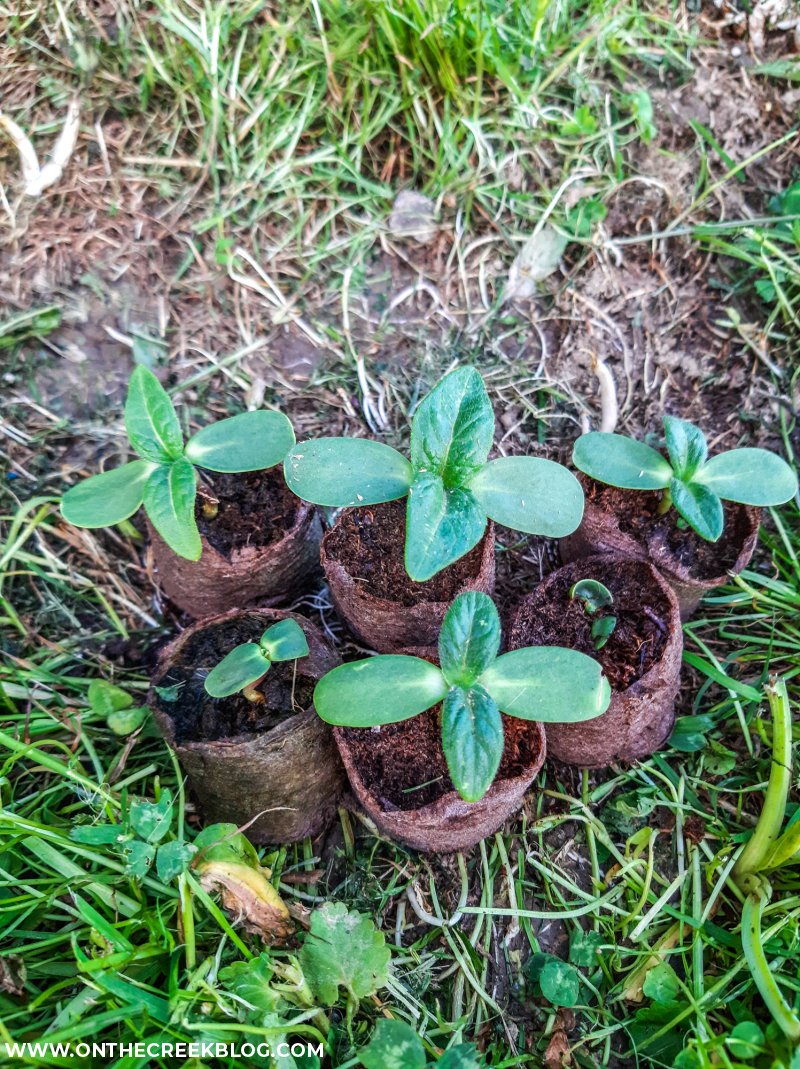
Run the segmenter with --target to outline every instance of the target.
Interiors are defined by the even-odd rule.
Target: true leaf
[[[730,1034],[726,1039],[726,1044],[732,1052],[736,1058],[749,1060],[758,1056],[763,1050],[765,1042],[765,1034],[755,1021],[742,1021],[735,1025]]]
[[[664,416],[664,424],[666,445],[675,476],[679,479],[687,482],[691,480],[697,470],[705,463],[708,452],[707,442],[701,430],[690,422],[670,416]]]
[[[420,403],[412,420],[411,437],[411,462],[415,472],[429,472],[440,476],[448,488],[459,487],[486,462],[494,434],[494,416],[482,378],[475,368],[461,367],[447,374]]]
[[[147,460],[137,460],[106,472],[85,479],[68,490],[62,498],[60,507],[62,515],[67,522],[83,528],[100,528],[120,523],[134,514],[142,504],[146,485],[157,465]]]
[[[695,483],[700,483],[719,497],[727,500],[760,507],[780,505],[792,498],[798,492],[797,474],[782,458],[766,450],[754,448],[743,448],[722,453],[711,457],[695,477]]]
[[[720,498],[705,486],[696,482],[685,484],[674,478],[670,484],[670,493],[673,504],[683,518],[701,538],[713,542],[718,540],[722,533],[724,525],[724,515]]]
[[[167,463],[180,457],[183,452],[183,439],[178,418],[171,400],[155,375],[142,364],[134,369],[130,379],[125,409],[125,426],[131,444],[138,454],[146,459],[161,463]]]
[[[163,844],[158,847],[156,858],[156,870],[159,878],[164,882],[169,882],[188,868],[193,856],[198,850],[195,846],[179,840],[175,840]]]
[[[438,641],[439,662],[445,678],[450,685],[471,685],[496,659],[501,639],[500,619],[494,603],[488,595],[480,592],[467,592],[456,597],[445,614]]]
[[[156,468],[145,486],[144,497],[144,506],[155,529],[171,549],[180,556],[190,560],[199,560],[202,548],[194,513],[196,490],[196,476],[192,464],[183,457],[173,463]]]
[[[651,999],[657,1004],[667,1006],[672,1004],[678,997],[680,993],[680,983],[674,969],[667,962],[662,962],[649,970],[643,983],[643,989],[645,996]]]
[[[172,815],[173,801],[172,792],[166,787],[162,792],[158,802],[152,803],[146,800],[136,799],[131,802],[130,809],[130,826],[142,839],[152,843],[160,842],[169,831]]]
[[[437,1069],[484,1069],[485,1063],[479,1056],[475,1047],[472,1043],[463,1043],[450,1048],[444,1052],[436,1064]]]
[[[262,651],[268,656],[271,661],[286,661],[301,658],[307,656],[309,652],[308,642],[301,626],[294,620],[290,618],[278,622],[269,627],[262,635],[259,644]]]
[[[126,834],[124,829],[121,825],[101,824],[99,825],[74,825],[69,832],[69,838],[73,841],[90,845],[108,845],[118,843]]]
[[[328,723],[342,726],[363,727],[393,723],[413,717],[443,700],[448,689],[441,670],[419,658],[403,655],[382,655],[344,664],[327,673],[316,686],[314,693],[314,706],[319,716]]]
[[[400,1020],[380,1018],[377,1022],[373,1035],[368,1045],[358,1052],[358,1060],[365,1069],[425,1069],[426,1057],[424,1046],[412,1027]]]
[[[87,697],[91,710],[101,716],[106,717],[113,712],[127,708],[133,705],[133,698],[125,691],[120,688],[101,679],[92,679],[87,692]]]
[[[606,711],[612,693],[597,661],[577,651],[559,647],[531,647],[510,652],[501,656],[478,679],[493,698],[501,711],[523,719],[547,722],[575,722],[591,719]]]
[[[322,438],[298,444],[287,453],[284,464],[285,481],[294,494],[302,499],[322,506],[339,507],[376,504],[404,497],[408,493],[412,477],[411,465],[398,451],[383,443],[360,438]]]
[[[237,961],[220,970],[219,977],[225,988],[249,1006],[247,1016],[255,1023],[261,1024],[265,1015],[275,1012],[281,998],[281,994],[272,988],[271,983],[274,973],[269,954],[263,952],[247,961]]]
[[[142,879],[146,876],[152,865],[155,857],[155,846],[137,839],[122,844],[122,851],[126,864],[126,872],[137,879]]]
[[[470,551],[482,538],[486,525],[486,515],[472,494],[468,490],[446,488],[440,476],[428,472],[415,475],[408,497],[405,551],[405,567],[411,579],[423,583]]]
[[[570,936],[569,959],[572,964],[589,969],[594,968],[598,963],[598,955],[602,946],[606,943],[606,939],[598,932],[591,929],[584,930],[579,928],[573,930]]]
[[[573,451],[573,462],[578,469],[597,481],[623,488],[639,490],[653,490],[667,488],[672,477],[672,469],[668,461],[655,450],[645,444],[621,435],[603,432],[591,432],[582,436],[576,441]]]
[[[468,486],[488,516],[496,522],[518,531],[554,538],[564,537],[577,529],[582,519],[584,504],[584,496],[580,484],[574,475],[561,465],[542,458],[528,457],[503,457],[489,462],[470,478]]]
[[[291,423],[283,413],[271,410],[258,410],[223,419],[200,430],[188,442],[185,449],[185,456],[194,463],[206,469],[221,472],[246,472],[268,469],[283,461],[287,453],[296,442]]]
[[[483,797],[494,779],[503,753],[504,739],[502,721],[497,705],[484,688],[477,685],[467,688],[453,687],[445,698],[442,717],[442,745],[451,779],[459,794],[468,802],[474,802]]]
[[[580,975],[573,965],[557,959],[546,962],[539,976],[539,982],[543,996],[555,1006],[570,1007],[574,1006],[578,1001],[580,990]]]
[[[344,988],[352,1000],[356,1001],[374,994],[388,983],[390,953],[385,944],[385,937],[375,926],[370,917],[348,909],[343,903],[328,902],[311,913],[310,929],[299,955],[304,974],[314,994],[324,1005],[333,1006],[338,999],[339,987]]]
[[[140,727],[147,717],[148,713],[147,707],[135,707],[111,713],[107,716],[107,725],[114,734],[120,736],[126,736],[131,734]]]
[[[243,833],[238,831],[237,825],[223,822],[205,826],[193,841],[199,852],[197,860],[201,862],[211,861],[243,863],[256,870],[260,870],[260,863],[256,850]]]
[[[232,695],[253,684],[262,678],[270,668],[270,660],[258,644],[250,642],[241,644],[229,652],[209,673],[205,682],[205,690],[212,698],[223,698]]]

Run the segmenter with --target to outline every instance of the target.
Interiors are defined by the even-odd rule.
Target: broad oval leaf
[[[314,692],[314,706],[319,716],[328,723],[340,726],[365,727],[399,722],[417,715],[442,701],[448,689],[442,673],[438,668],[419,658],[405,655],[381,655],[341,665],[327,673],[318,683]]]
[[[185,449],[185,456],[200,467],[219,472],[241,472],[258,471],[270,468],[282,462],[296,441],[290,420],[281,412],[269,410],[259,410],[244,413],[221,420],[202,429],[189,440]]]
[[[613,606],[613,596],[608,588],[598,580],[590,579],[582,579],[575,583],[569,591],[570,599],[579,599],[582,603],[585,611],[592,614],[603,608]]]
[[[758,448],[740,448],[712,456],[692,480],[703,485],[723,499],[759,507],[781,505],[797,494],[798,486],[797,473],[781,458],[772,452]]]
[[[576,441],[573,451],[573,462],[578,469],[597,481],[626,489],[647,490],[663,489],[668,486],[672,475],[672,469],[668,461],[655,450],[645,444],[622,435],[603,432],[591,432],[582,436]]]
[[[412,420],[411,437],[411,461],[415,472],[428,472],[440,476],[448,488],[459,487],[486,462],[494,436],[494,414],[482,379],[476,368],[465,367],[456,369],[445,376],[420,403]]]
[[[670,494],[675,508],[683,518],[701,538],[713,542],[717,541],[722,533],[724,525],[724,516],[721,500],[714,492],[698,482],[684,483],[674,478],[670,484]]]
[[[285,480],[292,492],[305,501],[328,507],[342,507],[375,504],[402,498],[408,493],[412,476],[411,464],[398,451],[383,443],[367,439],[351,438],[321,438],[301,443],[289,451],[284,462]]]
[[[149,460],[163,463],[179,458],[183,452],[183,438],[178,418],[171,400],[153,373],[140,364],[133,372],[130,379],[124,414],[125,427],[131,444],[139,455]]]
[[[161,537],[176,554],[190,560],[198,560],[201,554],[202,547],[194,513],[196,490],[196,475],[192,464],[184,457],[168,465],[157,467],[150,477],[145,487],[143,504],[154,527]]]
[[[442,744],[450,776],[459,795],[467,802],[474,802],[482,798],[495,778],[503,753],[504,740],[502,720],[496,703],[483,687],[477,685],[467,688],[453,687],[445,698],[442,717]]]
[[[229,652],[209,673],[204,683],[206,692],[214,698],[223,698],[237,693],[261,679],[270,668],[270,661],[258,644],[250,642],[241,644]]]
[[[259,642],[259,646],[266,656],[272,661],[286,661],[305,657],[310,653],[305,633],[300,625],[294,619],[285,619],[274,624],[264,632]]]
[[[439,662],[446,680],[452,686],[470,686],[496,659],[501,639],[501,629],[499,615],[492,599],[483,592],[467,592],[457,596],[446,612],[438,639]]]
[[[496,522],[518,531],[555,538],[564,537],[576,530],[582,520],[584,505],[584,494],[578,479],[562,465],[542,458],[526,457],[502,457],[488,463],[469,480],[468,486],[488,516]]]
[[[78,483],[65,493],[60,504],[61,513],[65,520],[75,526],[85,528],[100,528],[117,524],[133,515],[142,504],[146,484],[157,465],[147,460],[137,460],[107,472],[92,476]]]
[[[689,481],[700,467],[705,463],[708,453],[707,442],[700,428],[689,422],[672,416],[663,416],[666,445],[674,473],[682,481]]]
[[[503,712],[521,719],[559,723],[576,722],[592,719],[605,711],[611,699],[610,687],[597,661],[578,651],[566,648],[541,646],[524,648],[501,655],[480,677],[479,682],[489,693]]]
[[[466,554],[480,541],[486,526],[486,514],[470,491],[459,489],[447,490],[440,476],[429,473],[419,473],[415,477],[409,492],[406,523],[405,564],[408,575],[413,581],[424,582]]]

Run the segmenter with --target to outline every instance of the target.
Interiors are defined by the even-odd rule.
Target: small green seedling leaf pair
[[[613,607],[613,596],[606,586],[598,581],[589,579],[577,581],[569,591],[570,598],[579,600],[588,616],[592,616],[603,609]],[[595,649],[599,651],[606,645],[617,624],[617,619],[614,615],[596,617],[592,622],[591,635],[595,644]]]
[[[664,513],[673,505],[684,521],[703,539],[713,542],[720,538],[724,524],[722,500],[760,507],[780,505],[791,499],[798,490],[797,475],[785,461],[767,450],[756,448],[734,449],[709,458],[707,442],[701,430],[687,421],[665,415],[664,426],[668,459],[646,444],[617,434],[594,432],[581,436],[574,446],[573,461],[577,468],[599,482],[626,489],[664,491],[661,508]]]
[[[143,505],[154,528],[176,554],[190,560],[198,560],[201,554],[201,541],[195,517],[197,468],[228,474],[263,470],[280,463],[296,440],[288,417],[271,409],[247,412],[217,422],[200,430],[185,443],[176,411],[168,395],[151,371],[139,365],[131,375],[125,409],[125,425],[130,445],[141,458],[78,483],[63,496],[60,509],[65,519],[77,527],[98,528],[119,524],[131,516]]]
[[[404,721],[443,702],[441,722],[442,744],[452,782],[465,801],[478,801],[490,787],[500,764],[504,743],[501,711],[519,719],[550,722],[576,722],[597,717],[608,707],[611,690],[596,661],[578,651],[557,647],[533,647],[512,651],[498,657],[501,635],[499,616],[491,598],[480,592],[459,595],[447,610],[439,638],[439,668],[418,657],[403,655],[381,655],[342,665],[327,673],[315,687],[314,705],[321,718],[331,724],[350,727],[367,727]]]
[[[282,620],[266,629],[258,643],[252,642],[243,643],[234,648],[211,671],[205,680],[205,690],[211,697],[222,698],[230,696],[241,691],[250,701],[260,701],[260,696],[253,689],[265,676],[274,662],[294,660],[307,656],[309,649],[306,637],[302,629],[294,619]]]
[[[410,460],[386,444],[366,439],[324,438],[302,443],[286,454],[285,481],[296,495],[319,506],[338,507],[368,505],[408,498],[404,565],[413,581],[425,581],[466,554],[483,536],[488,518],[519,531],[551,537],[562,537],[577,529],[583,514],[583,495],[579,483],[567,469],[549,460],[530,457],[503,457],[487,462],[494,435],[494,416],[483,381],[476,369],[465,366],[448,373],[420,403],[412,421]]]

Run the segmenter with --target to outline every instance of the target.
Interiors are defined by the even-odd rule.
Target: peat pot
[[[300,616],[280,609],[234,610],[192,625],[162,651],[147,699],[163,738],[177,754],[205,823],[228,822],[247,826],[247,836],[256,843],[290,843],[322,832],[332,818],[344,786],[344,774],[329,726],[318,718],[312,704],[313,687],[324,674],[341,662],[315,626]],[[293,618],[305,631],[310,653],[306,658],[273,664],[257,688],[264,700],[255,704],[240,694],[213,700],[203,688],[207,673],[234,647],[242,642],[257,641],[268,626],[282,619]]]
[[[196,514],[203,550],[197,562],[178,557],[147,522],[159,584],[176,606],[195,618],[213,615],[257,601],[261,605],[286,604],[319,574],[319,548],[322,530],[316,508],[297,499],[284,484],[281,465],[266,471],[236,474],[204,472],[211,486],[198,488]]]
[[[509,649],[547,645],[573,648],[598,659],[613,691],[608,710],[595,719],[578,723],[546,725],[548,755],[568,764],[590,768],[643,759],[659,748],[671,734],[675,719],[675,699],[678,691],[683,644],[679,607],[675,593],[653,566],[645,561],[610,554],[580,558],[551,574],[519,604],[510,622]],[[613,606],[590,616],[579,600],[569,598],[570,588],[582,578],[602,582],[613,594]],[[591,633],[592,621],[598,616],[615,615],[617,623],[603,648],[598,651]]]
[[[503,716],[505,747],[498,775],[483,799],[473,803],[464,802],[451,785],[441,744],[438,706],[407,721],[375,728],[334,728],[334,734],[353,794],[381,834],[422,852],[445,853],[468,849],[497,830],[520,809],[524,797],[544,763],[546,749],[545,734],[541,724]]]
[[[663,515],[657,513],[661,495],[659,491],[630,491],[604,485],[579,474],[586,496],[583,520],[578,530],[560,541],[561,557],[566,562],[592,554],[615,553],[652,562],[675,592],[683,621],[691,616],[704,595],[727,581],[729,574],[740,572],[750,561],[756,545],[760,520],[760,509],[730,502],[723,502],[725,527],[722,537],[715,543],[707,542],[689,528],[681,529],[676,522],[678,515],[673,508]]]
[[[353,634],[369,648],[382,653],[393,653],[404,647],[435,645],[446,610],[456,595],[470,590],[493,594],[495,579],[494,524],[490,521],[480,542],[468,554],[424,583],[413,582],[406,573],[404,564],[405,504],[402,500],[383,504],[350,508],[342,511],[322,540],[321,561],[337,612]]]

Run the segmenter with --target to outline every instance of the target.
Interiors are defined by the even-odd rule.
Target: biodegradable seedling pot
[[[344,776],[330,728],[318,718],[312,704],[313,686],[341,660],[314,625],[298,615],[281,610],[260,608],[217,615],[190,627],[162,651],[147,700],[162,735],[177,754],[205,822],[229,822],[247,826],[247,837],[258,843],[293,842],[323,831],[334,813],[344,785]],[[273,664],[258,687],[265,699],[261,706],[240,695],[212,700],[203,687],[208,672],[238,643],[257,640],[269,625],[289,617],[301,626],[309,643],[309,657]]]
[[[729,573],[739,573],[750,561],[756,545],[760,520],[760,508],[723,501],[725,527],[718,542],[707,542],[689,528],[680,529],[674,509],[659,515],[660,492],[626,490],[598,483],[584,475],[579,475],[586,497],[583,519],[579,529],[559,542],[562,559],[567,562],[598,553],[614,553],[652,562],[672,588],[678,599],[682,620],[690,618],[705,594],[727,581]]]
[[[263,605],[286,604],[319,572],[319,548],[322,532],[320,519],[314,507],[297,499],[284,484],[281,467],[265,471],[239,474],[208,473],[217,502],[215,516],[206,489],[198,488],[196,516],[202,544],[200,561],[192,561],[176,555],[147,522],[158,579],[167,596],[181,609],[195,618],[213,615],[257,601]]]
[[[352,633],[367,646],[381,653],[392,653],[404,647],[435,645],[447,608],[457,594],[467,591],[493,592],[495,579],[494,524],[489,520],[484,537],[469,553],[424,583],[413,582],[407,575],[404,565],[404,549],[406,512],[403,500],[345,509],[322,539],[321,561],[337,611]]]
[[[650,755],[664,743],[673,729],[683,646],[679,607],[675,593],[649,562],[608,554],[578,559],[548,576],[515,610],[510,626],[509,649],[516,649],[534,645],[557,645],[573,648],[598,659],[613,689],[610,707],[596,719],[574,724],[546,724],[548,755],[568,764],[589,768],[602,767],[617,761],[632,762]],[[597,580],[609,589],[615,601],[604,613],[617,617],[617,623],[604,648],[597,650],[590,631],[595,617],[586,611],[579,599],[570,598],[570,589],[581,579]]]
[[[403,722],[372,728],[334,728],[334,734],[353,794],[380,833],[418,851],[446,853],[467,849],[498,830],[521,806],[526,793],[544,763],[546,750],[545,733],[540,723],[503,716],[505,751],[496,779],[482,799],[471,803],[465,802],[452,787],[442,748],[437,707]]]

